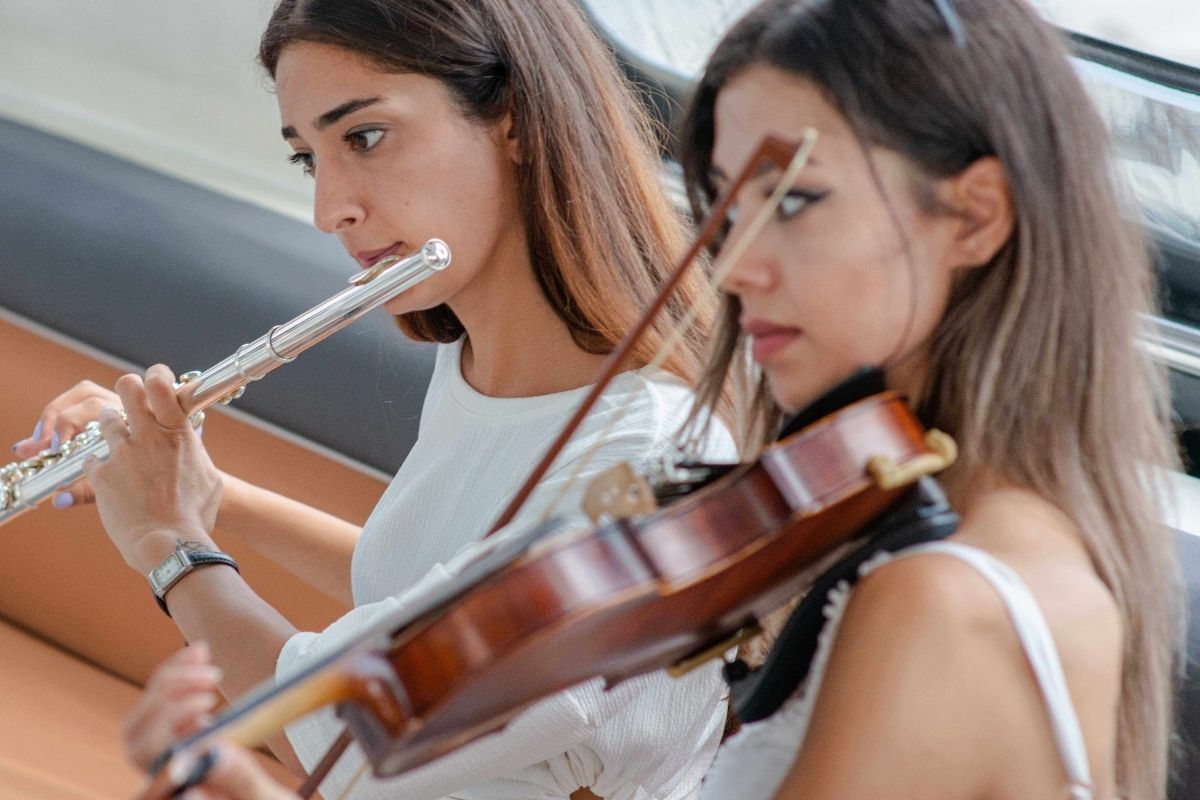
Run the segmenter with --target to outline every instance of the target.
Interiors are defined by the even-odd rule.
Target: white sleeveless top
[[[722,745],[713,767],[703,784],[700,800],[721,800],[738,796],[741,800],[769,800],[776,794],[802,747],[810,717],[840,623],[852,590],[845,581],[831,591],[823,613],[828,621],[820,636],[808,679],[774,715],[758,722],[746,724]],[[1012,569],[981,549],[955,542],[941,541],[912,547],[895,554],[883,553],[860,566],[862,576],[893,560],[931,552],[954,556],[973,567],[992,585],[1003,600],[1034,673],[1047,708],[1060,757],[1069,780],[1070,800],[1092,800],[1090,771],[1083,736],[1048,625],[1031,592]]]

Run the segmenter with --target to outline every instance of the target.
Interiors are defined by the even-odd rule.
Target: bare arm
[[[265,681],[274,681],[276,660],[284,644],[297,630],[278,612],[258,596],[233,569],[221,566],[199,568],[186,576],[168,593],[167,603],[173,619],[186,640],[207,642],[214,662],[221,670],[220,690],[231,702]],[[164,531],[160,536],[146,541],[140,550],[141,566],[146,573],[173,551],[177,537]],[[303,768],[282,731],[267,742],[271,750],[293,773],[304,775]],[[217,549],[209,540],[207,549]]]
[[[178,404],[173,388],[174,376],[162,365],[150,368],[144,383],[138,376],[126,375],[117,382],[117,390],[127,415],[127,423],[112,407],[102,410],[97,418],[111,454],[105,463],[92,459],[85,467],[106,532],[129,566],[145,576],[177,548],[218,550],[210,535],[222,496],[222,480]],[[291,624],[250,589],[235,571],[225,566],[205,566],[192,571],[167,593],[167,601],[172,617],[187,641],[207,641],[215,664],[223,670],[222,692],[230,698],[274,677],[276,661],[284,643],[297,631]],[[275,751],[290,768],[299,765],[286,742]]]
[[[217,519],[221,531],[232,535],[265,555],[311,585],[340,600],[349,607],[353,606],[350,576],[351,559],[362,528],[333,515],[227,474],[223,474],[224,492]]]
[[[340,518],[222,472],[224,488],[218,517],[222,531],[253,547],[311,585],[351,606],[350,562],[361,528]],[[15,444],[13,450],[20,458],[28,458],[77,434],[107,406],[120,409],[124,403],[117,393],[89,381],[83,381],[50,401],[37,422],[35,435]],[[94,492],[85,479],[64,492],[64,504],[76,505],[94,501]]]

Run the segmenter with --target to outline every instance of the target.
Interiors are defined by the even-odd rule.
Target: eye
[[[385,134],[384,129],[372,128],[374,129],[361,129],[347,133],[344,137],[345,141],[350,145],[351,150],[363,152],[369,151],[375,147]]]
[[[798,189],[792,189],[785,194],[776,210],[776,216],[782,221],[787,221],[795,217],[811,204],[818,202],[826,196],[827,192],[814,193]]]
[[[311,176],[315,173],[315,162],[311,153],[303,152],[296,152],[287,158],[290,163],[302,166],[304,174]]]

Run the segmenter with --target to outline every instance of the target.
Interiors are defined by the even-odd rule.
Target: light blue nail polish
[[[53,450],[57,450],[60,445],[60,438],[57,432],[52,436],[49,447]]]
[[[39,420],[36,425],[32,435],[30,438],[35,442],[40,440],[43,428],[43,421]]]
[[[60,492],[55,494],[52,500],[53,506],[58,509],[64,509],[73,506],[75,502],[73,495],[68,492]]]

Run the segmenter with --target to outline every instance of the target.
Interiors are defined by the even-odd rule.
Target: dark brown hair
[[[599,42],[575,6],[566,0],[283,0],[275,8],[260,44],[260,61],[273,77],[282,50],[295,41],[330,44],[366,56],[385,71],[420,74],[442,80],[466,116],[486,123],[510,112],[522,148],[518,179],[531,262],[542,290],[580,348],[597,354],[610,351],[654,295],[684,243],[685,226],[657,183],[658,161],[651,124],[620,75],[613,57]],[[689,305],[701,308],[682,345],[662,366],[691,383],[699,373],[706,332],[714,317],[715,299],[700,275],[692,274],[635,352],[635,359],[647,364]],[[464,328],[448,305],[398,317],[402,331],[418,340],[448,342],[462,336]]]
[[[685,123],[683,162],[691,200],[700,214],[715,198],[710,176],[716,100],[723,86],[752,64],[770,65],[810,80],[844,116],[865,145],[902,154],[927,181],[957,174],[982,156],[996,156],[1007,171],[1015,210],[1015,233],[989,264],[971,272],[954,288],[945,315],[928,339],[929,375],[916,402],[926,420],[957,437],[965,475],[980,467],[1052,501],[1073,519],[1123,616],[1125,647],[1118,722],[1117,780],[1124,795],[1141,798],[1164,796],[1170,719],[1175,570],[1172,543],[1158,517],[1152,469],[1172,465],[1164,375],[1138,347],[1142,321],[1152,306],[1152,275],[1141,233],[1121,214],[1104,127],[1067,59],[1060,37],[1021,0],[955,0],[966,38],[959,48],[933,3],[892,0],[769,0],[742,19],[724,38],[708,64]],[[736,298],[728,297],[716,337],[718,355],[701,385],[701,397],[714,398],[726,381],[726,370],[745,356]],[[751,421],[761,440],[774,430],[779,413],[760,382]]]

